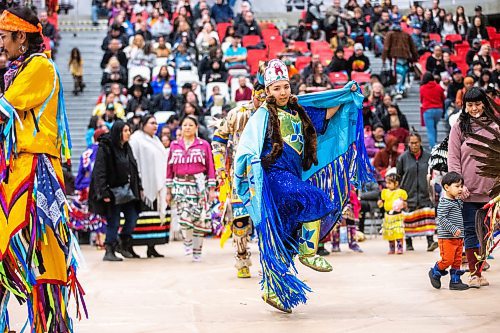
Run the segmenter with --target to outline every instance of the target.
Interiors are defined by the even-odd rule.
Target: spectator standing
[[[103,261],[123,261],[115,255],[115,251],[120,252],[125,258],[133,258],[137,256],[133,251],[131,243],[131,237],[140,209],[140,201],[142,189],[136,162],[128,142],[131,134],[129,125],[121,121],[116,121],[109,135],[103,135],[99,141],[99,146],[93,171],[89,194],[89,209],[96,214],[106,216],[107,224],[105,243],[106,252]],[[118,231],[120,224],[120,212],[125,215],[125,223],[121,230],[119,247],[117,241]],[[119,189],[123,189],[123,195],[119,195]]]
[[[388,254],[403,254],[404,224],[404,215],[403,211],[406,205],[406,201],[408,196],[406,191],[400,188],[400,177],[395,173],[387,173],[385,178],[386,186],[381,193],[381,198],[377,205],[383,207],[385,212],[383,224],[383,238],[389,242],[389,250]]]
[[[402,30],[400,25],[395,25],[390,32],[387,33],[383,48],[382,60],[384,63],[388,57],[394,62],[398,80],[396,84],[396,95],[401,99],[405,88],[406,77],[408,74],[410,63],[416,62],[418,58],[418,54],[417,49],[410,35]]]
[[[430,73],[426,72],[423,77],[420,89],[421,115],[422,125],[425,125],[429,140],[429,146],[431,150],[437,144],[437,126],[443,115],[443,111],[445,99],[444,91],[442,87],[434,80],[434,76]]]
[[[430,199],[427,179],[428,163],[431,154],[422,149],[421,138],[418,133],[411,133],[409,137],[409,149],[402,154],[398,159],[396,167],[397,173],[401,178],[401,188],[408,193],[408,212],[405,217],[406,251],[413,251],[412,237],[426,236],[428,245],[427,251],[434,251],[439,245],[434,241],[435,223],[435,212]]]
[[[494,180],[479,175],[480,172],[478,168],[479,163],[471,155],[483,155],[467,144],[478,142],[469,136],[473,133],[491,139],[493,135],[472,121],[472,117],[492,126],[495,132],[499,130],[493,122],[490,115],[498,110],[493,109],[493,105],[481,88],[473,87],[466,92],[463,98],[462,112],[457,122],[451,129],[448,148],[448,167],[450,172],[455,171],[464,177],[462,200],[464,201],[463,207],[464,237],[465,248],[470,274],[469,287],[476,288],[489,285],[488,281],[483,276],[478,262],[479,252],[479,243],[475,227],[475,218],[477,211],[492,199],[488,194],[494,184]]]
[[[159,138],[155,135],[158,129],[158,125],[157,121],[153,115],[146,115],[141,119],[140,128],[131,135],[129,143],[135,159],[143,188],[143,195],[141,195],[141,200],[142,210],[138,218],[142,228],[140,232],[141,238],[134,241],[139,245],[147,245],[147,257],[165,257],[156,251],[155,245],[164,244],[168,242],[167,234],[168,225],[166,225],[167,205],[166,196],[167,192],[166,185],[166,174],[168,154]]]
[[[71,75],[73,76],[74,86],[73,94],[76,96],[78,93],[82,93],[86,85],[83,82],[83,60],[81,56],[80,52],[78,48],[73,48],[71,51],[69,63],[68,63]]]
[[[184,238],[185,255],[193,255],[193,261],[200,261],[204,235],[211,232],[211,219],[208,213],[208,203],[216,198],[215,189],[215,172],[210,144],[196,136],[198,125],[197,118],[187,115],[181,122],[182,132],[182,139],[173,141],[170,146],[167,168],[167,202],[173,202],[177,209]]]

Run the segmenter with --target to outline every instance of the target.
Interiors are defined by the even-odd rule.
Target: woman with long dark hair
[[[181,138],[172,142],[170,146],[166,171],[167,179],[167,189],[166,202],[175,204],[184,239],[185,255],[193,255],[193,261],[197,262],[201,260],[203,241],[205,235],[211,233],[212,227],[209,212],[209,202],[215,200],[215,174],[214,163],[210,144],[197,136],[198,128],[198,119],[192,115],[185,115],[180,124],[182,129]]]
[[[475,227],[476,215],[479,209],[492,199],[489,195],[495,181],[480,175],[479,166],[482,164],[474,159],[473,155],[485,156],[484,154],[475,150],[469,146],[469,143],[478,143],[475,139],[471,138],[471,133],[491,139],[494,135],[471,119],[476,119],[489,126],[497,132],[499,127],[493,122],[494,114],[500,112],[500,108],[494,102],[489,99],[483,89],[477,87],[473,87],[464,93],[462,112],[457,123],[451,128],[448,147],[448,170],[457,172],[463,176],[464,184],[462,200],[464,200],[463,213],[465,233],[464,244],[470,273],[469,286],[473,288],[479,288],[490,284],[482,274],[481,263],[478,263],[479,243]]]
[[[362,182],[370,177],[367,173],[371,170],[363,141],[362,115],[358,112],[363,100],[356,84],[352,82],[342,89],[301,96],[302,103],[291,93],[287,67],[281,60],[273,59],[266,66],[264,77],[267,100],[252,116],[243,131],[236,155],[235,178],[238,195],[246,204],[259,238],[264,291],[263,298],[269,305],[288,313],[300,302],[306,303],[305,294],[310,288],[297,278],[292,258],[298,253],[300,263],[317,271],[326,272],[333,270],[331,266],[324,258],[317,255],[318,243],[331,229],[340,216],[343,207],[348,199],[351,176]],[[353,172],[348,174],[338,174],[329,167],[340,167],[340,162],[352,167]],[[356,160],[350,153],[354,143],[357,147]],[[338,191],[331,188],[335,183],[342,189]],[[343,133],[342,140],[338,140],[339,129]],[[333,117],[340,109],[343,116]],[[320,171],[327,172],[319,178]],[[343,121],[350,119],[349,123]]]
[[[128,141],[131,134],[130,125],[118,119],[113,125],[110,133],[101,137],[91,180],[89,195],[89,208],[92,212],[106,217],[107,225],[105,244],[106,251],[103,261],[123,261],[114,254],[116,250],[126,258],[138,257],[132,249],[132,233],[137,221],[143,189],[139,176],[137,164]],[[120,212],[125,215],[125,223],[121,230],[118,245],[118,231],[120,224]]]
[[[162,257],[164,256],[156,251],[155,245],[160,245],[168,242],[168,230],[166,196],[167,192],[165,187],[167,162],[167,152],[159,138],[155,135],[158,129],[158,124],[156,118],[152,115],[147,115],[141,118],[140,126],[140,130],[135,131],[130,138],[130,145],[136,161],[140,175],[144,193],[142,198],[143,208],[138,218],[137,226],[134,231],[133,238],[134,245],[147,245],[147,257]]]
[[[78,245],[67,223],[69,221],[64,190],[62,158],[69,158],[71,143],[65,108],[63,87],[59,77],[59,72],[49,53],[44,51],[42,26],[35,13],[27,7],[17,7],[4,10],[0,16],[0,35],[2,50],[9,62],[8,68],[2,78],[5,82],[5,90],[0,99],[0,124],[3,134],[0,139],[0,200],[3,204],[0,213],[0,332],[10,331],[7,307],[11,292],[21,304],[26,304],[31,331],[42,332],[66,333],[72,329],[72,321],[68,313],[68,297],[73,294],[78,299],[82,297],[77,279],[78,264],[75,255]]]
[[[78,93],[82,93],[86,86],[83,82],[83,60],[80,53],[79,49],[75,47],[71,51],[70,57],[68,65],[74,81],[74,87],[73,94],[78,96]]]

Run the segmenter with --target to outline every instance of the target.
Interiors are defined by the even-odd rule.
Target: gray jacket
[[[427,151],[422,151],[422,154],[418,160],[415,157],[411,152],[407,150],[399,157],[396,165],[397,173],[401,178],[401,182],[400,187],[406,191],[408,195],[408,207],[410,211],[426,207],[434,207],[430,199],[427,179],[428,165],[430,155]]]

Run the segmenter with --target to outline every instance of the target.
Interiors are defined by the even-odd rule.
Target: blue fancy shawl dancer
[[[292,96],[286,67],[280,60],[274,59],[267,64],[264,77],[267,96],[266,102],[251,117],[242,134],[236,155],[235,170],[235,184],[238,194],[246,206],[253,221],[258,235],[263,278],[261,284],[264,291],[262,298],[270,305],[289,314],[292,308],[306,301],[306,292],[312,290],[298,278],[292,258],[298,254],[299,261],[306,266],[321,272],[328,272],[333,269],[326,260],[316,254],[319,240],[329,232],[337,221],[348,198],[351,184],[358,186],[373,180],[372,171],[364,145],[362,116],[361,111],[363,97],[356,82],[351,82],[341,89],[299,96]]]

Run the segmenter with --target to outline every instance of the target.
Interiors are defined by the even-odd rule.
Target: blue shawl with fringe
[[[306,302],[306,292],[311,289],[297,278],[292,256],[293,251],[288,250],[295,245],[285,238],[280,230],[280,221],[260,159],[264,144],[268,120],[268,112],[265,106],[259,108],[251,117],[242,134],[238,147],[235,160],[235,184],[238,194],[247,208],[259,236],[260,259],[263,270],[262,286],[275,293],[287,309]],[[326,129],[322,135],[318,134],[317,147],[318,165],[302,173],[302,179],[311,183],[324,191],[328,194],[340,213],[348,198],[351,184],[359,187],[368,182],[374,181],[371,166],[364,145],[363,120],[361,111],[363,98],[358,85],[352,81],[340,89],[298,96],[300,105],[307,111],[308,107],[329,108],[341,105],[341,107],[329,121]],[[359,88],[354,93],[350,90],[353,84]]]

